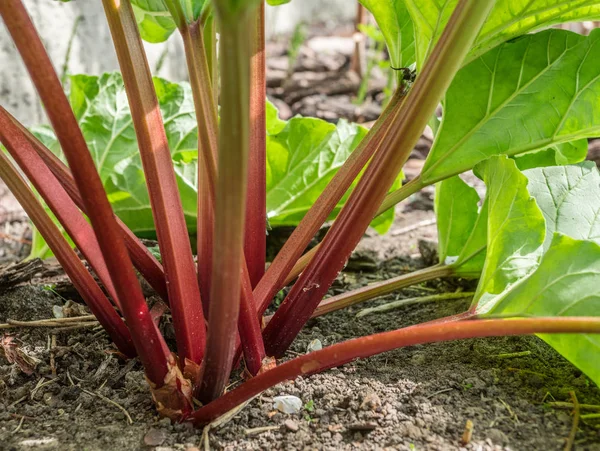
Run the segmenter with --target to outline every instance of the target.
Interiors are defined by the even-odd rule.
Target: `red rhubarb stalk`
[[[558,333],[585,333],[596,334],[600,333],[600,320],[596,317],[551,317],[545,318],[504,319],[454,321],[443,323],[419,325],[349,340],[290,360],[247,381],[237,388],[225,394],[218,399],[196,411],[189,419],[197,425],[206,424],[276,384],[304,375],[309,375],[362,358],[368,357],[398,348],[429,343],[471,338]]]
[[[43,237],[77,290],[119,350],[128,357],[134,357],[136,353],[129,331],[124,323],[84,265],[48,215],[45,210],[27,184],[12,165],[4,153],[0,151],[0,177],[15,196]]]
[[[204,354],[206,331],[195,267],[171,156],[160,110],[147,60],[131,4],[118,0],[102,0],[121,69],[130,107],[145,175],[162,259],[168,283],[169,302],[172,314],[180,362],[187,359],[199,365]]]
[[[5,0],[0,3],[0,14],[25,64],[44,105],[48,116],[64,153],[73,172],[73,176],[84,203],[118,296],[122,303],[124,317],[131,332],[135,347],[149,379],[157,386],[163,385],[165,376],[169,370],[167,349],[161,336],[151,318],[120,231],[90,153],[72,110],[64,93],[58,77],[21,0]]]
[[[298,260],[309,243],[351,185],[370,158],[373,156],[386,133],[400,105],[405,91],[401,87],[394,95],[379,119],[373,127],[336,173],[330,182],[300,222],[277,255],[254,291],[255,299],[260,315],[264,314],[276,293],[286,285],[287,277],[292,269],[299,269],[297,276],[306,265],[296,268],[295,264]],[[309,262],[308,257],[302,261]]]
[[[494,0],[460,0],[425,66],[396,116],[395,122],[381,144],[381,150],[376,154],[359,183],[326,236],[321,246],[263,332],[268,356],[281,356],[289,346],[311,315],[356,246],[405,162],[442,97],[460,66],[493,4]]]
[[[265,12],[265,2],[261,0],[260,4],[253,13],[250,38],[251,54],[250,85],[250,142],[248,166],[248,179],[246,213],[246,224],[244,246],[244,251],[252,287],[256,287],[265,272],[266,246],[266,104],[266,70],[264,16]]]

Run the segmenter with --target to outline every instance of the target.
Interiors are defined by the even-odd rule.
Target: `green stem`
[[[292,380],[297,377],[313,374],[348,363],[359,358],[365,358],[398,348],[436,342],[475,338],[502,336],[527,335],[546,333],[600,333],[600,320],[596,317],[552,317],[550,318],[537,318],[494,320],[471,320],[413,326],[397,330],[349,340],[290,360],[247,381],[237,388],[228,392],[215,401],[194,412],[189,419],[197,425],[206,424],[267,389],[287,380]]]
[[[361,311],[356,314],[356,318],[361,318],[370,314],[386,312],[410,305],[432,302],[436,302],[462,299],[474,296],[475,292],[457,292],[455,293],[444,293],[433,295],[409,298],[399,300],[374,307],[361,310]]]
[[[451,276],[454,269],[450,266],[438,265],[416,271],[358,289],[337,295],[322,301],[312,315],[313,318],[372,299],[389,294],[402,288],[438,278]]]
[[[220,396],[228,380],[235,352],[241,289],[241,274],[240,267],[243,257],[244,227],[247,173],[247,163],[249,147],[249,79],[250,61],[247,41],[250,31],[248,11],[243,10],[235,15],[220,15],[220,58],[222,89],[221,123],[219,141],[218,173],[216,191],[212,279],[206,354],[202,367],[201,382],[198,395],[200,400],[206,403]]]

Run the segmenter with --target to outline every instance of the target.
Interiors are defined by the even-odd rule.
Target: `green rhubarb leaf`
[[[556,233],[538,267],[532,274],[504,294],[493,299],[494,304],[488,314],[494,315],[527,316],[600,316],[600,245],[596,242],[576,239]],[[600,385],[600,335],[586,334],[553,334],[540,336],[549,344],[580,369],[597,384]]]
[[[289,3],[292,0],[267,0],[267,4],[271,5],[272,6],[277,6]]]
[[[384,36],[387,45],[392,66],[396,68],[408,67],[415,63],[415,44],[413,24],[412,20],[403,0],[359,0],[373,15]]]
[[[134,128],[121,75],[116,72],[97,77],[80,75],[71,77],[70,100],[79,123],[115,213],[139,236],[155,237],[155,228]],[[286,122],[278,118],[276,107],[267,102],[267,206],[271,225],[296,225],[308,210],[320,192],[367,132],[363,127],[343,121],[337,126],[318,119],[298,117]],[[177,84],[155,77],[154,83],[174,163],[174,167],[188,229],[191,235],[196,232],[198,155],[197,150],[197,128],[191,87],[186,83]],[[48,127],[37,127],[32,130],[44,144],[62,158],[60,147],[52,130]],[[394,213],[392,209],[374,221],[372,225],[382,233],[391,225]],[[347,199],[347,195],[339,203],[331,217],[335,217]],[[36,248],[46,256],[42,242],[37,241]],[[398,188],[402,182],[400,176],[392,189]]]
[[[465,62],[467,62],[477,58],[496,46],[519,36],[560,23],[573,22],[587,20],[597,20],[600,16],[600,3],[596,0],[496,0],[495,5],[483,26]],[[433,1],[415,0],[405,0],[406,7],[410,13],[414,23],[418,67],[421,67],[425,59],[439,38],[459,0],[437,0]]]
[[[593,32],[588,38],[563,30],[549,30],[537,34],[525,36],[491,50],[459,71],[446,95],[443,119],[422,172],[423,182],[430,183],[466,171],[489,156],[503,154],[511,156],[538,151],[600,134],[600,111],[596,106],[596,100],[600,95],[600,32]],[[580,142],[575,149],[563,146],[556,159],[572,163],[581,157],[583,148]]]
[[[478,205],[480,198],[476,190],[463,181],[460,177],[455,176],[436,184],[435,205],[435,211],[437,220],[438,236],[438,250],[440,262],[448,264],[454,262],[467,243],[479,216]]]
[[[473,301],[478,304],[480,311],[484,312],[491,308],[493,297],[501,293],[513,284],[530,274],[538,265],[545,236],[545,219],[534,198],[531,197],[527,189],[528,180],[518,169],[514,161],[504,156],[495,156],[481,163],[478,168],[486,184],[488,209],[487,238],[486,258],[477,292]]]

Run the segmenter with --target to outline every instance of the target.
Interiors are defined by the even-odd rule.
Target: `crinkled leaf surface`
[[[466,61],[477,58],[490,49],[506,41],[533,31],[548,27],[553,24],[586,20],[597,20],[600,16],[600,3],[596,0],[496,0],[495,5],[484,25]],[[441,34],[459,0],[404,0],[414,22],[418,64],[419,68]]]
[[[389,53],[392,66],[396,68],[407,67],[415,63],[415,44],[413,24],[409,13],[403,0],[359,0],[373,15],[384,36]]]
[[[566,165],[580,162],[586,159],[588,151],[588,139],[580,139],[575,141],[559,144],[545,149],[524,154],[517,155],[513,157],[519,169],[523,170],[542,167]]]
[[[423,169],[422,178],[427,183],[443,179],[471,168],[478,162],[490,156],[499,154],[514,155],[541,150],[553,146],[600,134],[600,109],[596,108],[600,90],[600,32],[595,31],[588,38],[563,30],[549,30],[537,34],[525,36],[504,44],[488,52],[459,71],[446,95],[443,119],[434,144]],[[580,148],[560,155],[575,159],[582,154]]]
[[[551,167],[527,170],[523,173],[528,179],[528,191],[535,199],[545,218],[546,223],[546,239],[544,243],[545,251],[550,247],[555,231],[577,239],[593,241],[600,245],[600,174],[594,162],[586,162],[578,165]]]

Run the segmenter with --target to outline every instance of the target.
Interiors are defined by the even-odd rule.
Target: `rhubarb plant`
[[[586,138],[598,135],[598,32],[586,38],[560,29],[524,34],[563,21],[597,18],[596,2],[547,0],[533,1],[454,0],[438,5],[419,0],[363,1],[372,10],[386,39],[393,65],[417,65],[417,79],[403,79],[407,72],[399,69],[397,89],[377,122],[369,131],[343,122],[336,126],[303,117],[281,122],[265,100],[265,3],[259,0],[102,0],[122,74],[74,78],[69,100],[21,0],[0,2],[0,14],[25,64],[53,127],[37,136],[25,129],[6,109],[0,107],[0,140],[12,158],[0,152],[0,175],[19,200],[88,305],[124,356],[141,360],[159,413],[176,421],[205,425],[278,383],[403,346],[467,338],[537,333],[598,383],[600,267],[598,170],[584,160]],[[284,362],[279,361],[309,319],[432,278],[456,275],[480,279],[470,310],[428,323],[342,342]],[[424,187],[435,183],[441,259],[440,264],[324,300],[329,288],[373,219]],[[183,40],[190,79],[189,88],[152,78],[141,40],[163,40],[176,31]],[[158,262],[127,225],[136,219],[119,220],[118,204],[147,194],[143,206],[156,231],[162,260]],[[169,347],[147,306],[134,267],[169,305],[175,331],[175,344]],[[405,161],[427,124],[433,124],[436,140],[420,175],[395,190]],[[298,225],[270,266],[264,267],[266,215],[273,211]],[[97,283],[32,191],[31,183],[98,277]],[[470,169],[487,185],[484,200],[459,177]],[[321,244],[305,254],[309,241],[332,215],[336,217]],[[277,293],[297,278],[283,301],[268,319],[265,315]],[[241,361],[246,379],[232,390],[224,390]],[[195,226],[198,259],[193,260],[189,235]],[[441,122],[434,114],[442,104]]]

